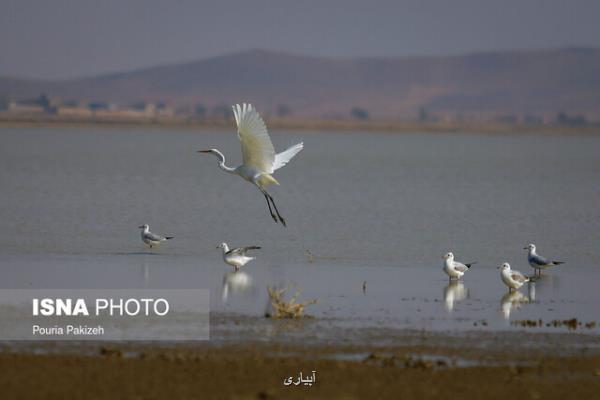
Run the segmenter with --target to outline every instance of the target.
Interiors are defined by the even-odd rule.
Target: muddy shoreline
[[[600,350],[584,346],[576,348],[568,343],[578,341],[577,334],[567,340],[538,333],[537,341],[547,344],[529,348],[523,344],[510,345],[519,335],[489,337],[484,341],[473,341],[439,334],[422,345],[372,347],[368,345],[346,346],[333,343],[310,346],[280,343],[243,343],[224,345],[205,343],[167,347],[88,344],[86,354],[65,352],[16,351],[6,346],[0,354],[0,384],[3,389],[3,398],[76,398],[99,399],[119,398],[128,399],[216,398],[377,398],[414,399],[445,398],[456,395],[468,399],[517,397],[539,399],[594,398],[600,389]],[[315,370],[316,382],[312,385],[284,385],[285,378],[310,375]],[[552,351],[555,342],[566,344],[563,353]],[[593,336],[582,339],[597,342]],[[496,347],[488,343],[498,342]]]
[[[522,331],[509,333],[489,332],[465,334],[399,332],[391,345],[379,346],[364,344],[323,343],[311,345],[283,341],[222,343],[208,342],[151,345],[147,344],[101,343],[36,343],[4,344],[0,353],[0,389],[6,399],[76,398],[99,399],[247,398],[251,399],[304,398],[369,398],[420,399],[459,397],[463,399],[504,399],[508,396],[537,399],[594,398],[600,389],[600,336],[575,333],[549,334]],[[298,383],[299,372],[309,377],[314,370],[315,384],[283,384],[291,376]]]

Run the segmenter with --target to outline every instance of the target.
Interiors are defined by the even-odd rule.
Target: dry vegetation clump
[[[317,300],[312,300],[305,302],[298,302],[297,300],[300,294],[300,289],[296,288],[296,292],[289,301],[285,301],[285,294],[291,286],[289,285],[284,288],[267,287],[271,305],[270,310],[264,315],[268,318],[289,318],[296,319],[306,317],[304,313],[306,306],[317,303]]]

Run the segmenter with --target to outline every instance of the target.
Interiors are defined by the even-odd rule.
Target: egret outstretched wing
[[[256,110],[249,104],[244,103],[241,107],[239,104],[232,106],[238,129],[238,136],[241,142],[243,161],[245,165],[251,166],[255,167],[264,172],[271,174],[274,170],[273,166],[275,161],[275,151],[264,122]]]
[[[303,149],[303,141],[293,146],[282,152],[275,155],[273,167],[274,171],[279,169],[284,166],[299,152]]]

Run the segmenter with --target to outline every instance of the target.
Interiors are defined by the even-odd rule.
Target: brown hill
[[[140,70],[65,81],[47,81],[0,78],[0,94],[17,100],[38,95],[42,92],[65,99],[102,100],[125,104],[140,100],[163,101],[176,105],[202,103],[209,108],[244,101],[254,102],[265,114],[272,113],[281,105],[287,105],[297,116],[330,117],[347,117],[352,106],[366,109],[372,117],[393,119],[415,118],[422,107],[432,114],[440,116],[451,115],[478,116],[512,114],[531,114],[553,116],[558,112],[582,113],[591,118],[600,118],[600,50],[585,48],[550,50],[491,52],[457,56],[342,59],[320,58],[257,50],[211,58],[189,63],[154,67]]]

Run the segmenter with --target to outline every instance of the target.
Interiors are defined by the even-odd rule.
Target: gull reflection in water
[[[454,303],[463,300],[469,296],[469,290],[465,286],[462,281],[451,281],[448,285],[444,287],[443,295],[444,297],[445,307],[447,311],[452,311],[454,307]]]
[[[531,280],[528,285],[528,293],[529,301],[531,302],[535,302],[536,298],[536,285],[535,281],[531,282]]]
[[[222,301],[226,302],[230,295],[240,294],[245,292],[252,287],[253,284],[251,276],[245,272],[241,271],[230,271],[225,273],[223,277],[222,294]]]
[[[524,304],[529,302],[529,298],[518,291],[513,291],[505,293],[501,299],[501,309],[504,317],[507,321],[510,317],[511,311],[517,310]]]
[[[141,271],[143,287],[145,288],[148,287],[149,280],[150,276],[150,273],[148,264],[146,256],[142,257]]]
[[[561,282],[559,277],[547,273],[542,275],[541,277],[538,276],[532,283],[531,281],[527,291],[531,301],[536,301],[536,289],[543,298],[557,298],[561,297]]]

